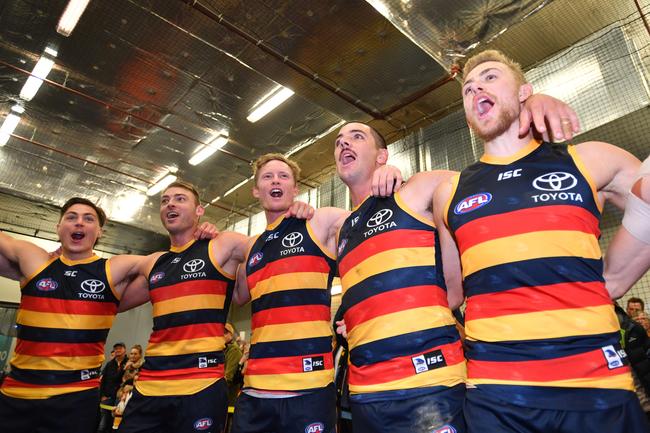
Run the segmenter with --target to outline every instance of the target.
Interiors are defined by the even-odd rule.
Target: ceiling
[[[144,191],[170,172],[197,185],[207,207],[207,218],[223,228],[225,221],[259,212],[250,193],[250,161],[267,152],[291,153],[303,169],[303,186],[315,186],[332,172],[332,142],[342,120],[370,121],[393,141],[458,108],[459,83],[450,74],[454,64],[478,49],[495,46],[529,67],[613,22],[639,14],[637,3],[647,15],[648,1],[556,0],[552,1],[462,0],[455,1],[377,0],[245,0],[92,0],[71,35],[65,38],[54,30],[68,0],[0,0],[0,118],[4,118],[16,102],[26,109],[8,144],[0,149],[0,228],[52,238],[57,209],[67,198],[77,195],[91,198],[106,209],[112,222],[104,246],[111,251],[147,252],[164,247],[164,231],[158,219],[157,197],[147,197]],[[46,47],[57,50],[55,66],[31,102],[19,101],[20,90]],[[294,96],[255,124],[245,120],[252,106],[279,84],[296,91]],[[219,133],[228,135],[228,144],[197,167],[187,163],[190,157]]]

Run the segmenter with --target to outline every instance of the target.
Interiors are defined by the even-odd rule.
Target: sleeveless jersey
[[[601,208],[595,187],[573,147],[557,146],[533,141],[511,158],[485,157],[463,171],[445,213],[449,227],[457,243],[461,259],[467,303],[465,317],[468,382],[483,392],[522,406],[559,410],[593,410],[622,404],[633,387],[627,360],[619,342],[619,325],[603,279],[601,253],[598,243]]]
[[[398,194],[387,198],[368,197],[346,220],[339,233],[338,248],[338,267],[343,289],[342,308],[347,329],[350,354],[349,363],[349,388],[353,398],[373,400],[389,399],[396,394],[434,392],[463,383],[465,378],[465,363],[460,338],[447,302],[447,293],[441,266],[441,257],[437,247],[437,231],[433,224],[407,208]]]
[[[150,296],[153,307],[153,329],[146,351],[145,363],[140,371],[136,387],[141,394],[149,396],[192,395],[202,390],[224,377],[224,330],[234,285],[234,276],[225,272],[219,265],[212,253],[209,239],[191,242],[181,247],[171,249],[157,260],[149,275]]]
[[[334,381],[333,348],[333,334],[330,322],[331,284],[333,278],[335,261],[314,235],[308,221],[292,218],[280,218],[268,226],[256,240],[249,253],[246,267],[247,281],[252,301],[252,332],[250,354],[244,378],[244,387],[261,390],[278,391],[306,391],[324,387]]]
[[[114,293],[107,260],[94,256],[84,260],[72,261],[62,256],[50,260],[39,270],[21,283],[21,300],[17,318],[17,342],[14,356],[11,362],[11,372],[2,385],[1,392],[10,397],[28,399],[41,399],[63,394],[86,390],[98,387],[100,368],[104,359],[104,345],[119,304],[119,297]]]

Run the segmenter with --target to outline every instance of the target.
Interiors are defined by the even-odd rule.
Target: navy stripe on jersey
[[[267,342],[256,343],[251,349],[249,358],[253,359],[300,356],[306,354],[322,353],[331,352],[332,348],[332,337],[321,337],[319,338],[314,338],[291,340],[287,341]]]
[[[89,369],[85,370],[35,370],[12,367],[11,373],[14,379],[23,382],[33,384],[38,384],[43,386],[52,385],[63,385],[80,381],[82,380],[82,375],[86,379],[99,377],[100,372],[100,368]],[[46,382],[43,381],[45,377]]]
[[[207,352],[205,353],[196,353],[181,355],[153,356],[147,356],[146,360],[147,364],[147,369],[157,371],[163,370],[163,371],[176,369],[193,368],[197,367],[197,359],[200,357],[207,357],[211,359],[216,359],[218,363],[210,366],[215,366],[225,363],[225,360],[223,352]]]
[[[455,326],[445,326],[436,328],[413,332],[397,336],[385,338],[381,340],[360,345],[351,350],[350,355],[351,362],[358,367],[392,359],[394,358],[413,355],[415,348],[419,347],[423,351],[434,347],[453,343],[459,340],[459,335],[454,332]]]
[[[602,275],[602,261],[575,257],[552,257],[548,258],[525,260],[513,263],[507,263],[493,266],[487,271],[476,272],[466,277],[463,284],[467,296],[471,296],[510,290],[516,288],[528,286],[542,286],[568,282],[587,281],[604,281]],[[598,273],[593,271],[599,269]]]
[[[100,341],[105,341],[110,329],[88,330],[61,329],[41,328],[23,325],[18,325],[21,340],[41,342],[78,343],[94,343]]]
[[[154,330],[171,328],[180,326],[193,325],[199,323],[224,323],[228,312],[218,309],[201,309],[199,310],[192,310],[164,315],[154,318]]]
[[[290,290],[270,293],[262,296],[251,303],[251,309],[253,314],[260,311],[273,308],[288,307],[306,305],[329,305],[330,301],[330,295],[326,290],[320,289],[294,289]]]

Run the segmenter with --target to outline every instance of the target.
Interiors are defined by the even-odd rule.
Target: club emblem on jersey
[[[151,276],[149,282],[150,280],[150,284],[154,284],[160,281],[164,278],[165,274],[164,272],[157,272]]]
[[[315,422],[310,424],[305,427],[305,433],[318,433],[325,432],[325,427],[323,423],[319,422]]]
[[[212,426],[213,422],[211,418],[201,418],[194,422],[194,429],[198,431],[201,431],[206,430]]]
[[[188,273],[193,273],[202,270],[205,265],[205,264],[204,260],[200,259],[194,259],[187,262],[183,265],[183,270]]]
[[[556,192],[568,190],[576,186],[578,182],[575,176],[569,173],[563,172],[551,172],[540,176],[533,180],[532,186],[538,190]]]
[[[52,291],[58,288],[58,284],[56,281],[51,278],[45,278],[40,280],[36,283],[36,287],[41,291]]]
[[[381,209],[372,216],[366,223],[367,227],[371,228],[376,227],[385,223],[391,219],[393,215],[392,210],[388,209]]]
[[[301,244],[303,240],[303,236],[301,233],[297,232],[292,232],[284,237],[282,240],[282,245],[286,248],[291,248],[296,247]]]
[[[344,249],[347,244],[348,240],[347,238],[341,240],[338,246],[338,255],[341,255]]]
[[[457,433],[457,430],[452,426],[447,424],[433,431],[435,432],[432,433]]]
[[[248,265],[252,267],[260,263],[263,257],[263,253],[261,251],[256,253],[249,259]]]
[[[480,193],[469,196],[462,200],[455,206],[454,211],[455,215],[461,215],[478,209],[488,204],[492,199],[492,194],[485,192],[487,193]]]

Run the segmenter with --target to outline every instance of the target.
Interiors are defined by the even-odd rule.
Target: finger
[[[520,120],[519,132],[519,136],[523,136],[527,134],[530,128],[531,119],[530,112],[525,106],[524,108],[520,114],[519,120]]]
[[[533,123],[534,126],[537,131],[543,134],[547,131],[544,114],[544,110],[543,109],[539,109],[531,112]]]
[[[573,137],[573,127],[569,118],[561,118],[561,123],[563,134],[565,141],[570,141]]]
[[[581,127],[579,118],[577,114],[574,110],[569,107],[568,114],[568,116],[571,122],[572,128],[572,132],[576,134],[580,132]]]
[[[555,142],[559,142],[564,140],[564,134],[562,124],[563,120],[558,116],[549,116],[547,120],[548,120],[550,130],[552,139]]]
[[[373,196],[378,196],[379,194],[379,187],[381,174],[376,171],[373,175],[372,183],[371,188],[371,192]]]

